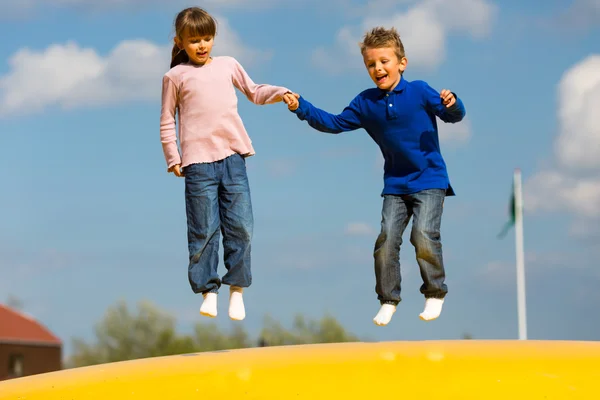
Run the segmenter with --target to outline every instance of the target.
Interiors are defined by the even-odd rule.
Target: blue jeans
[[[253,216],[249,185],[244,158],[240,154],[235,154],[217,162],[192,164],[184,168],[189,260],[188,275],[190,284],[194,293],[218,292],[221,284],[243,287],[249,287],[252,281],[251,270],[251,242],[253,231]],[[217,272],[219,243],[221,233],[223,235],[224,263],[227,271],[221,280]]]
[[[412,230],[410,240],[415,248],[417,260],[423,282],[420,291],[426,298],[444,298],[448,290],[444,282],[445,278],[440,230],[441,220],[446,191],[439,189],[428,189],[417,193],[406,195],[385,195],[383,201],[381,231],[375,243],[374,252],[376,284],[375,290],[381,304],[397,304],[401,301],[400,290],[401,285],[400,248],[403,241],[402,237],[410,219],[413,215]]]

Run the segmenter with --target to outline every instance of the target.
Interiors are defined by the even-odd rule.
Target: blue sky
[[[450,88],[464,100],[468,118],[459,125],[441,127],[442,148],[457,195],[446,202],[442,231],[449,290],[442,317],[428,324],[417,319],[423,305],[414,249],[407,243],[401,252],[404,300],[390,325],[378,328],[371,322],[379,307],[374,292],[372,250],[381,217],[382,164],[378,149],[363,130],[336,136],[315,132],[281,105],[255,106],[241,96],[239,110],[258,154],[247,162],[254,204],[253,285],[246,293],[247,318],[242,324],[255,335],[267,313],[288,325],[297,312],[316,318],[330,312],[352,332],[373,340],[457,339],[466,331],[478,338],[517,338],[514,231],[502,241],[495,237],[507,219],[513,168],[522,168],[525,188],[525,237],[529,339],[600,339],[599,304],[600,178],[600,3],[596,0],[557,1],[423,0],[388,1],[335,0],[324,4],[315,0],[242,2],[211,0],[203,4],[220,22],[214,53],[232,55],[242,63],[255,82],[286,86],[329,112],[340,112],[357,93],[373,84],[362,66],[357,43],[366,28],[381,24],[396,26],[404,40],[409,62],[406,79],[423,79],[436,89]],[[25,310],[41,320],[69,344],[71,336],[90,338],[106,308],[122,298],[132,303],[147,298],[177,316],[184,331],[199,319],[200,298],[192,293],[187,282],[187,257],[183,181],[166,172],[159,137],[160,84],[169,62],[173,18],[186,2],[93,1],[31,0],[23,3],[0,1],[0,34],[4,39],[0,44],[0,183],[0,302],[12,294],[23,300]],[[218,325],[230,329],[226,296],[220,298]]]

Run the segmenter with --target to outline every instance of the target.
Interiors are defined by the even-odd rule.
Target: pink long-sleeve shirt
[[[195,163],[203,163],[221,160],[235,153],[245,156],[255,155],[255,151],[237,109],[236,86],[252,102],[259,105],[270,104],[280,101],[288,89],[284,87],[254,83],[239,62],[234,57],[222,56],[213,58],[211,62],[202,66],[187,63],[175,66],[163,76],[162,93],[162,104],[160,122],[160,137],[168,169],[178,163],[183,167]],[[178,150],[176,128],[176,114],[178,114],[179,134],[181,155]]]

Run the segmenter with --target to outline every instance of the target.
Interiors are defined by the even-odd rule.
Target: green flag
[[[505,225],[502,230],[498,235],[499,240],[500,239],[504,238],[510,229],[515,223],[515,216],[516,212],[515,205],[515,199],[514,186],[513,188],[509,205],[509,213],[510,219]]]

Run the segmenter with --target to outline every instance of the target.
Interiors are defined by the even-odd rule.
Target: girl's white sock
[[[396,310],[396,306],[391,304],[383,304],[380,309],[378,313],[373,320],[376,325],[381,326],[385,326],[390,322],[392,317]]]
[[[245,308],[243,300],[243,288],[234,286],[230,286],[230,294],[229,315],[232,320],[236,320],[240,321],[245,318]]]
[[[419,316],[422,320],[426,321],[430,321],[438,318],[441,313],[444,300],[442,299],[431,298],[427,298],[425,303],[425,307],[423,312]]]
[[[217,293],[208,292],[210,293],[204,293],[203,296],[204,300],[200,308],[200,313],[201,315],[213,318],[217,316]]]

